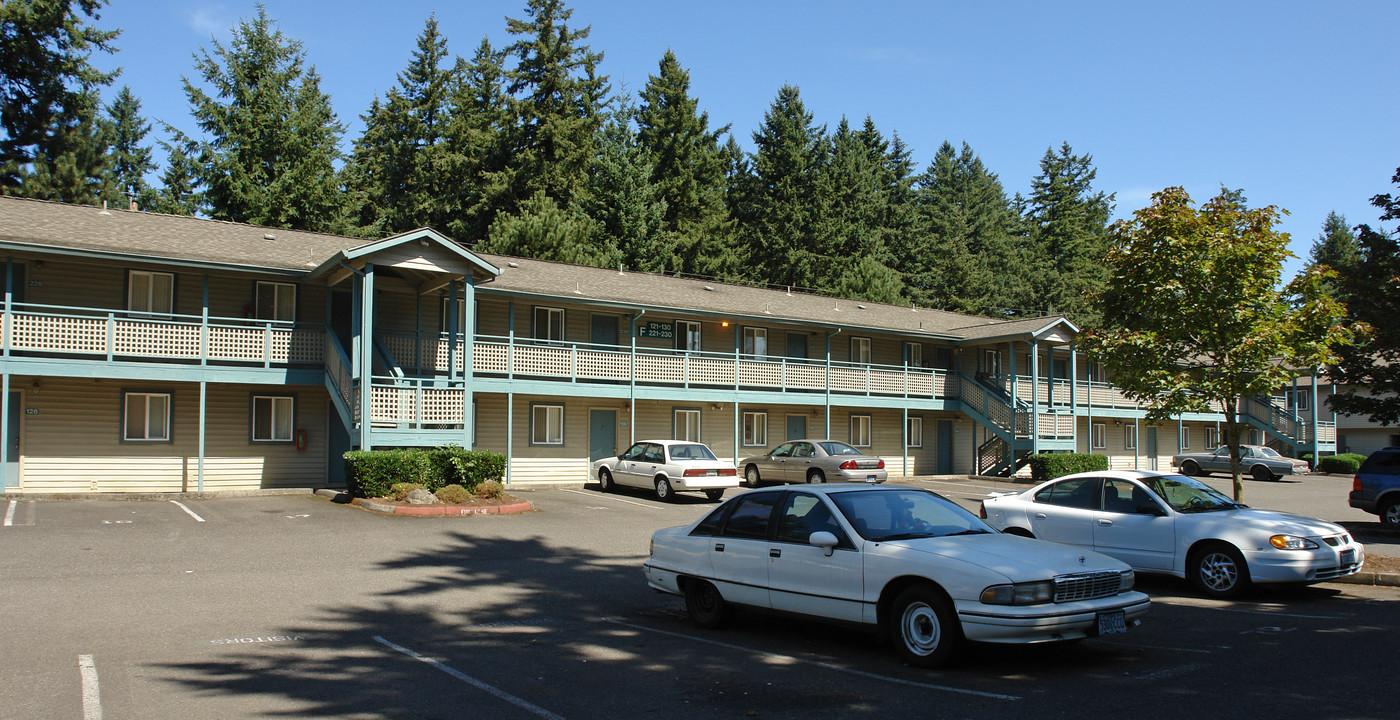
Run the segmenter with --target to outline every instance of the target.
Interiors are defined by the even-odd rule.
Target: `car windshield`
[[[829,455],[835,456],[844,455],[861,455],[862,453],[854,447],[844,443],[832,441],[818,443],[826,452]]]
[[[670,455],[673,460],[714,460],[716,459],[707,446],[700,444],[683,444],[681,445],[673,445],[670,449]]]
[[[1245,507],[1209,486],[1195,479],[1181,475],[1166,475],[1143,479],[1144,483],[1175,510],[1184,513],[1190,513],[1216,511]]]
[[[913,489],[873,489],[859,491],[832,493],[828,495],[858,534],[866,540],[879,541],[972,534],[993,533],[991,529],[974,515],[949,500],[931,492]]]

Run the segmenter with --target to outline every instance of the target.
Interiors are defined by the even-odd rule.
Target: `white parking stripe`
[[[634,624],[609,618],[604,618],[605,622],[639,630],[707,644],[779,660],[788,664],[799,663],[885,682],[946,692],[956,693],[1001,700],[1020,700],[1021,696],[995,693],[926,683],[885,676],[824,662],[764,651],[679,633]]]
[[[96,669],[91,655],[79,655],[78,660],[82,682],[83,720],[102,720],[102,711]]]
[[[3,523],[3,526],[8,527],[12,526],[17,504],[15,500],[10,500],[8,506]]]
[[[182,503],[174,500],[169,501],[179,507],[192,517],[198,522],[205,522],[205,520]]]
[[[652,509],[656,507],[651,504],[638,502],[629,500],[614,496],[611,496],[607,499]],[[568,489],[563,489],[564,492],[586,495],[592,497],[600,497],[599,493]]]
[[[446,674],[484,691],[492,695],[524,709],[537,716],[551,720],[565,720],[563,717],[474,678],[440,662],[424,656],[412,650],[396,644],[379,636],[372,636],[375,641],[407,656],[430,665]]]

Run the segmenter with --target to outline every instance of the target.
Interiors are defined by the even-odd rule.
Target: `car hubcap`
[[[1200,562],[1200,575],[1204,585],[1214,591],[1226,591],[1233,587],[1238,579],[1238,568],[1232,558],[1223,553],[1214,552],[1205,556]]]
[[[1389,525],[1400,525],[1400,504],[1391,504],[1382,516],[1382,523]]]
[[[657,485],[657,492],[658,496],[663,498],[669,495],[669,491],[670,492],[668,483],[665,481],[660,481]]]
[[[754,468],[749,468],[746,474],[747,483],[752,486],[757,485],[759,481],[759,476],[757,470]]]
[[[901,618],[902,638],[907,648],[916,655],[925,656],[933,653],[938,647],[941,635],[939,622],[934,609],[924,603],[912,603],[905,608]]]
[[[716,608],[717,591],[711,585],[706,585],[699,592],[698,604],[700,609],[706,614],[710,614],[714,612]]]

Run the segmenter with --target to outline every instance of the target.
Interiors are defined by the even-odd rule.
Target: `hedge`
[[[1028,460],[1032,470],[1033,482],[1039,483],[1073,473],[1106,470],[1110,467],[1107,455],[1072,453],[1047,453],[1030,456]]]
[[[1366,457],[1354,452],[1321,457],[1315,468],[1318,472],[1346,474],[1355,474]]]
[[[433,492],[445,486],[456,484],[470,491],[484,481],[498,481],[503,478],[506,460],[504,454],[484,451],[472,451],[450,445],[431,449],[405,449],[344,452],[347,489],[352,497],[389,497],[393,485],[400,483],[416,483]]]

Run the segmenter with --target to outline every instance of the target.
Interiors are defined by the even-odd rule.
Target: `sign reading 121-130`
[[[644,338],[674,339],[674,327],[673,323],[667,322],[656,322],[650,321],[638,329],[638,336]]]

